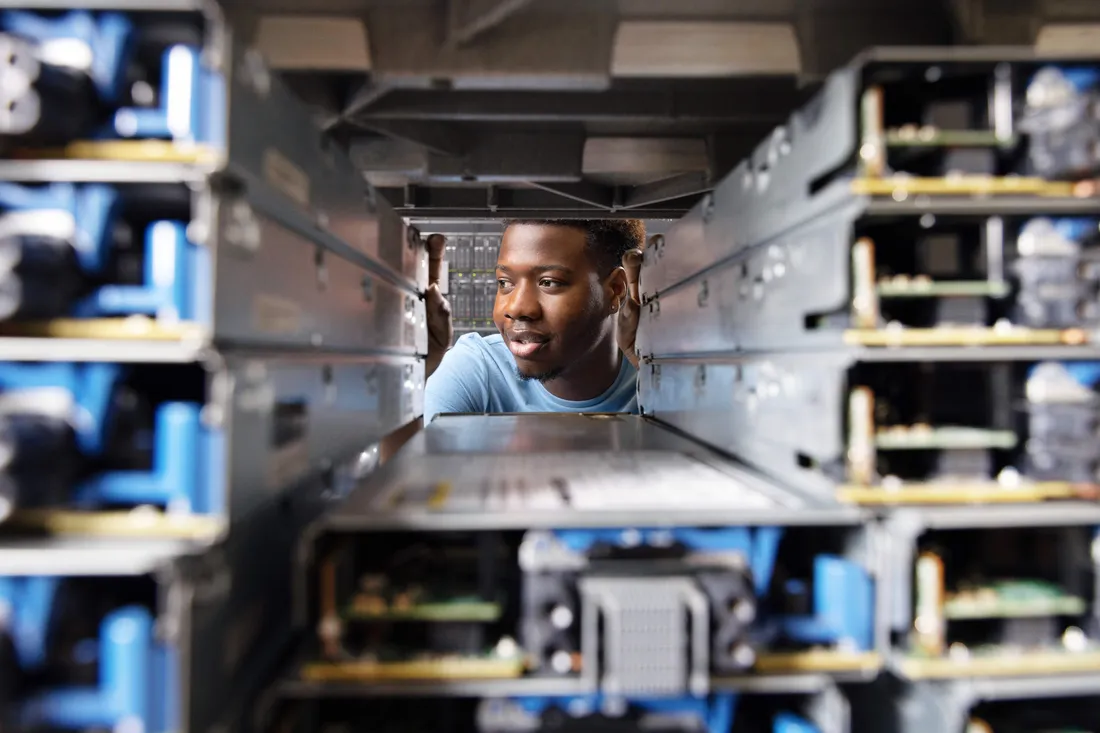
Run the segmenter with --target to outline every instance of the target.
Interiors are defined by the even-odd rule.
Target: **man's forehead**
[[[586,237],[583,231],[573,227],[539,224],[512,224],[505,232],[501,242],[500,259],[522,263],[527,266],[542,265],[553,263],[576,266],[578,261],[586,258]]]

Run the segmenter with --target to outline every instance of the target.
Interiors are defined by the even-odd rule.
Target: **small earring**
[[[613,314],[618,312],[619,308],[619,304],[617,301],[613,301],[611,308],[611,311]]]

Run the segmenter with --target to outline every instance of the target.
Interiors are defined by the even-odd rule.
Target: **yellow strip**
[[[950,483],[903,485],[897,488],[873,487],[847,484],[838,488],[837,496],[840,501],[866,505],[943,504],[1006,503],[1031,503],[1049,500],[1081,498],[1084,488],[1065,482],[1045,482],[1016,487],[1005,487],[995,483],[982,484]]]
[[[7,323],[0,327],[0,335],[78,339],[169,341],[199,340],[205,338],[205,331],[199,324],[187,322],[166,325],[146,317],[129,317],[104,319],[61,319],[42,321]]]
[[[428,508],[435,510],[440,510],[445,506],[453,485],[449,482],[439,482],[436,486],[433,494],[427,503]]]
[[[200,164],[211,165],[219,163],[221,153],[215,148],[203,145],[190,145],[158,140],[125,140],[121,141],[80,141],[71,143],[62,148],[35,150],[18,150],[15,156],[20,159],[67,159],[188,164]]]
[[[363,661],[335,663],[313,663],[304,665],[301,670],[302,678],[310,681],[341,682],[372,681],[376,682],[395,681],[411,681],[513,679],[522,676],[524,669],[523,660],[467,659],[451,659],[386,662]]]
[[[224,520],[218,517],[166,514],[155,511],[105,512],[80,512],[64,510],[22,510],[16,512],[5,522],[5,526],[57,535],[76,535],[102,537],[191,539],[209,539],[219,537],[225,526]]]
[[[818,672],[876,671],[882,667],[882,657],[876,652],[855,653],[826,650],[812,650],[805,652],[767,654],[759,655],[753,669],[754,673],[787,674]]]
[[[1100,672],[1100,652],[1070,653],[1072,652],[1036,652],[965,659],[944,658],[932,659],[909,658],[902,661],[900,667],[903,674],[910,679],[922,679],[994,676],[998,677],[1087,672]]]
[[[1023,194],[1050,197],[1084,197],[1086,188],[1075,183],[1050,181],[1034,177],[1019,177],[1005,178],[986,176],[964,176],[941,178],[904,177],[899,176],[883,178],[858,178],[853,180],[851,186],[853,192],[862,195],[880,196],[917,195],[1001,195]]]
[[[899,346],[979,346],[1014,345],[1080,345],[1087,342],[1087,334],[1079,329],[1067,329],[1063,330],[1018,328],[1006,329],[975,327],[943,327],[939,328],[879,329],[848,329],[843,334],[844,344],[874,347]]]

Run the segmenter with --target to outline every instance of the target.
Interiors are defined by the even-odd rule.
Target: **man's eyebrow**
[[[544,273],[550,271],[554,271],[567,273],[572,273],[572,269],[563,265],[550,264],[552,265],[541,265],[528,268],[531,272],[538,273]],[[512,270],[506,266],[497,264],[496,268],[497,270],[506,274],[512,274]]]

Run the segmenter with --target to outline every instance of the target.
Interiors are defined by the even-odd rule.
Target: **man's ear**
[[[624,268],[620,266],[614,269],[609,276],[606,282],[606,286],[610,305],[613,312],[617,312],[625,306],[625,301],[630,297],[629,290],[629,284],[626,272]]]

